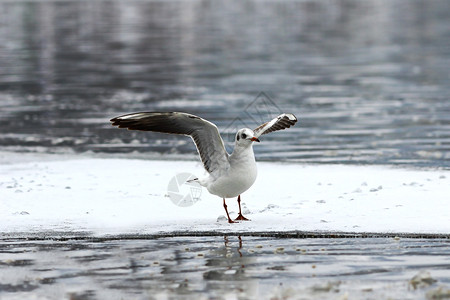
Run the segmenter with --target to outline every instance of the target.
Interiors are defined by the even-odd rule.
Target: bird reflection
[[[223,236],[224,245],[223,247],[219,247],[211,251],[206,263],[208,270],[202,274],[208,289],[223,289],[224,293],[232,292],[233,290],[245,297],[250,295],[254,295],[256,291],[257,282],[258,281],[245,272],[247,266],[256,263],[257,257],[249,255],[245,256],[244,246],[244,242],[240,235],[238,236],[236,241],[235,237]],[[224,285],[224,281],[226,281],[227,285]]]
[[[237,248],[237,252],[238,252],[240,257],[244,257],[243,256],[241,251],[243,243],[242,240],[241,236],[238,236],[239,243],[239,247]],[[231,247],[229,245],[229,241],[228,236],[224,236],[224,240],[225,248]],[[246,266],[242,265],[243,268]]]

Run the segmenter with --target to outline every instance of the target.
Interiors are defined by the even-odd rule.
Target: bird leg
[[[239,209],[239,214],[237,218],[236,217],[235,221],[241,220],[242,221],[250,221],[250,220],[242,215],[241,206],[241,201],[240,196],[239,194],[237,201],[238,201]]]
[[[228,223],[236,223],[232,220],[231,219],[228,212],[227,207],[225,200],[225,198],[223,198],[223,205],[226,212],[226,214],[228,218]]]

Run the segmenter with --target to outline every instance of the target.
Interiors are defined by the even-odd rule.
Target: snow
[[[200,162],[193,161],[148,160],[80,155],[16,154],[5,152],[0,154],[0,228],[2,234],[52,232],[78,232],[96,235],[119,234],[155,234],[185,231],[217,232],[280,232],[297,231],[330,232],[435,233],[450,234],[449,184],[450,174],[448,170],[431,170],[385,166],[329,165],[307,165],[291,163],[258,162],[258,177],[254,186],[242,195],[244,215],[252,220],[229,225],[225,220],[222,199],[210,194],[203,188],[199,200],[191,206],[183,207],[174,204],[168,194],[168,184],[179,173],[190,173],[200,176],[205,174]],[[226,199],[231,217],[237,217],[238,208],[236,199]],[[189,193],[190,187],[185,185],[180,188],[182,192]]]

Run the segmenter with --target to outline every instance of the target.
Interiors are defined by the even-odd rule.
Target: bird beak
[[[251,141],[261,142],[260,141],[258,138],[254,137],[250,139],[252,140]]]

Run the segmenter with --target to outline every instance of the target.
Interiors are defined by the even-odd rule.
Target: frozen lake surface
[[[192,231],[207,232],[260,232],[317,231],[444,234],[450,233],[450,212],[448,208],[450,171],[446,170],[403,168],[384,166],[303,165],[288,163],[262,162],[257,164],[259,176],[253,187],[242,195],[243,213],[253,221],[236,224],[228,224],[220,198],[199,187],[180,181],[173,187],[170,183],[180,174],[186,173],[203,176],[204,170],[200,163],[192,161],[149,160],[75,155],[35,154],[0,153],[0,227],[4,233],[63,231],[89,233],[98,236],[129,233],[152,234]],[[237,215],[238,207],[236,199],[227,199],[228,209],[232,217]]]
[[[0,244],[0,299],[262,299],[447,299],[450,295],[450,239],[371,238],[287,239],[229,236],[208,237],[180,237],[121,240],[117,239],[105,239],[99,240],[84,238],[78,240],[14,239],[3,239]]]

